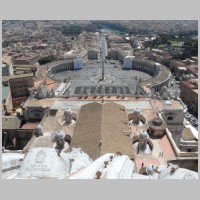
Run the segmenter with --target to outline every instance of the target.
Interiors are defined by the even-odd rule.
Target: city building
[[[2,126],[2,179],[8,179],[135,179],[197,179],[198,171],[198,124],[197,120],[198,112],[198,57],[192,56],[184,60],[173,59],[187,48],[184,43],[170,46],[162,45],[154,46],[154,41],[159,42],[159,33],[169,34],[179,34],[183,31],[198,30],[198,23],[191,20],[162,21],[116,20],[108,22],[127,30],[126,33],[104,29],[100,30],[89,20],[67,20],[24,21],[18,20],[14,21],[4,20],[3,27],[2,50],[3,54],[2,69],[3,97],[2,105],[3,109]],[[43,65],[38,64],[38,59],[52,54],[56,60]]]
[[[93,60],[97,60],[98,59],[99,51],[96,49],[88,49],[88,59]]]
[[[2,76],[6,76],[13,75],[13,71],[12,58],[11,56],[3,55],[2,64]]]
[[[14,75],[9,77],[9,82],[12,98],[15,98],[27,96],[29,95],[29,91],[28,89],[29,87],[33,87],[34,86],[33,75],[34,74],[24,74],[22,75]]]
[[[133,67],[133,59],[136,57],[132,56],[127,56],[124,58],[123,67],[125,69],[132,69]]]
[[[185,63],[183,61],[179,60],[171,60],[169,65],[169,69],[172,70],[170,71],[174,73],[176,71],[177,67],[184,67],[185,65]]]
[[[183,81],[181,82],[180,91],[180,97],[184,103],[189,107],[187,108],[193,112],[191,113],[198,114],[198,79],[189,79],[191,80]]]
[[[181,135],[184,127],[183,120],[184,122],[184,111],[185,107],[184,106],[180,101],[176,101],[176,100],[171,99],[169,100],[163,100],[164,102],[164,107],[162,110],[162,118],[165,122],[167,124],[167,128],[169,129],[172,134],[172,136],[177,146],[179,147]]]
[[[74,59],[74,69],[81,69],[83,66],[83,62],[82,58],[76,58],[78,59]]]
[[[34,65],[39,60],[39,56],[37,54],[35,55],[25,55],[21,57],[13,59],[13,65]]]
[[[189,73],[193,74],[195,77],[198,77],[198,65],[190,65],[186,66],[186,67]]]
[[[162,64],[166,66],[169,66],[170,62],[172,58],[172,57],[169,52],[168,52],[161,50],[157,49],[153,49],[150,51],[145,51],[145,56],[149,58],[151,60]]]
[[[33,74],[23,74],[21,75],[17,75],[9,76],[9,83],[11,98],[12,106],[13,108],[17,108],[21,103],[26,101],[28,98],[30,94],[28,89],[34,86]]]

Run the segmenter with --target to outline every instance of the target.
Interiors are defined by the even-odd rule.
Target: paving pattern
[[[136,86],[138,82],[137,77],[141,77],[143,80],[147,80],[151,78],[151,76],[143,72],[138,71],[134,70],[124,70],[118,65],[113,64],[105,63],[105,79],[101,81],[101,65],[96,63],[92,64],[87,64],[83,69],[77,70],[70,70],[58,73],[54,75],[54,79],[59,80],[70,79],[71,87],[70,85],[70,90],[69,94],[72,95],[79,95],[77,96],[84,95],[118,95],[123,96],[134,95],[136,92]]]

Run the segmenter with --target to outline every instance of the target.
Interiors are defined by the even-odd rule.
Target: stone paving
[[[107,77],[103,80],[100,80],[101,76],[101,65],[96,63],[97,64],[89,64],[82,69],[78,70],[70,70],[58,73],[54,75],[54,79],[59,80],[70,79],[70,95],[95,95],[97,92],[97,95],[101,93],[102,95],[103,91],[98,90],[103,86],[105,87],[105,94],[116,95],[125,95],[135,94],[136,92],[136,86],[138,82],[139,81],[137,77],[141,77],[143,80],[147,80],[151,78],[151,76],[143,72],[138,71],[134,70],[125,70],[121,69],[121,67],[111,64],[107,63],[105,63],[105,77]]]
[[[166,164],[168,160],[172,160],[176,158],[175,154],[173,150],[173,148],[170,143],[166,135],[165,134],[162,138],[156,139],[151,139],[151,140],[153,143],[154,147],[152,153],[148,155],[144,155],[136,154],[135,162],[136,166],[136,171],[137,169],[138,173],[141,168],[142,163],[144,163],[144,167],[148,166],[150,164],[154,164],[157,166],[162,165],[166,165]],[[163,156],[159,156],[160,151],[161,152],[163,153]]]

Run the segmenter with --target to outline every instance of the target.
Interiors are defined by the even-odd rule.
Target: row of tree
[[[182,59],[189,58],[192,56],[198,56],[198,40],[196,39],[194,39],[190,36],[187,35],[190,33],[186,32],[186,34],[182,33],[178,35],[170,34],[159,34],[155,41],[154,40],[146,44],[148,46],[151,48],[157,48],[161,45],[166,46],[171,46],[173,41],[177,42],[177,47],[179,42],[183,42],[183,45],[181,45],[181,49],[180,51],[175,49],[175,51],[173,57],[176,59]]]
[[[53,55],[52,55],[47,55],[49,56],[41,57],[38,61],[40,65],[43,65],[51,62],[56,59],[55,58]]]
[[[72,25],[68,27],[64,26],[62,28],[62,33],[65,35],[77,35],[81,33],[84,29],[83,28],[79,26]]]
[[[110,21],[101,21],[96,20],[92,21],[93,22],[91,23],[96,25],[98,29],[107,28],[121,32],[128,32],[129,30],[124,26],[122,24]]]

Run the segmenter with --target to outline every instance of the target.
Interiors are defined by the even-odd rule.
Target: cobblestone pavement
[[[70,94],[77,94],[92,95],[99,94],[112,95],[116,94],[121,95],[126,95],[135,94],[136,90],[136,86],[138,82],[138,77],[142,78],[144,80],[150,79],[152,77],[151,76],[143,72],[138,71],[134,70],[123,70],[118,66],[114,64],[105,63],[105,79],[100,81],[101,77],[101,64],[89,64],[82,69],[78,70],[71,70],[59,73],[54,75],[54,79],[59,80],[70,79],[71,86],[70,87]]]

